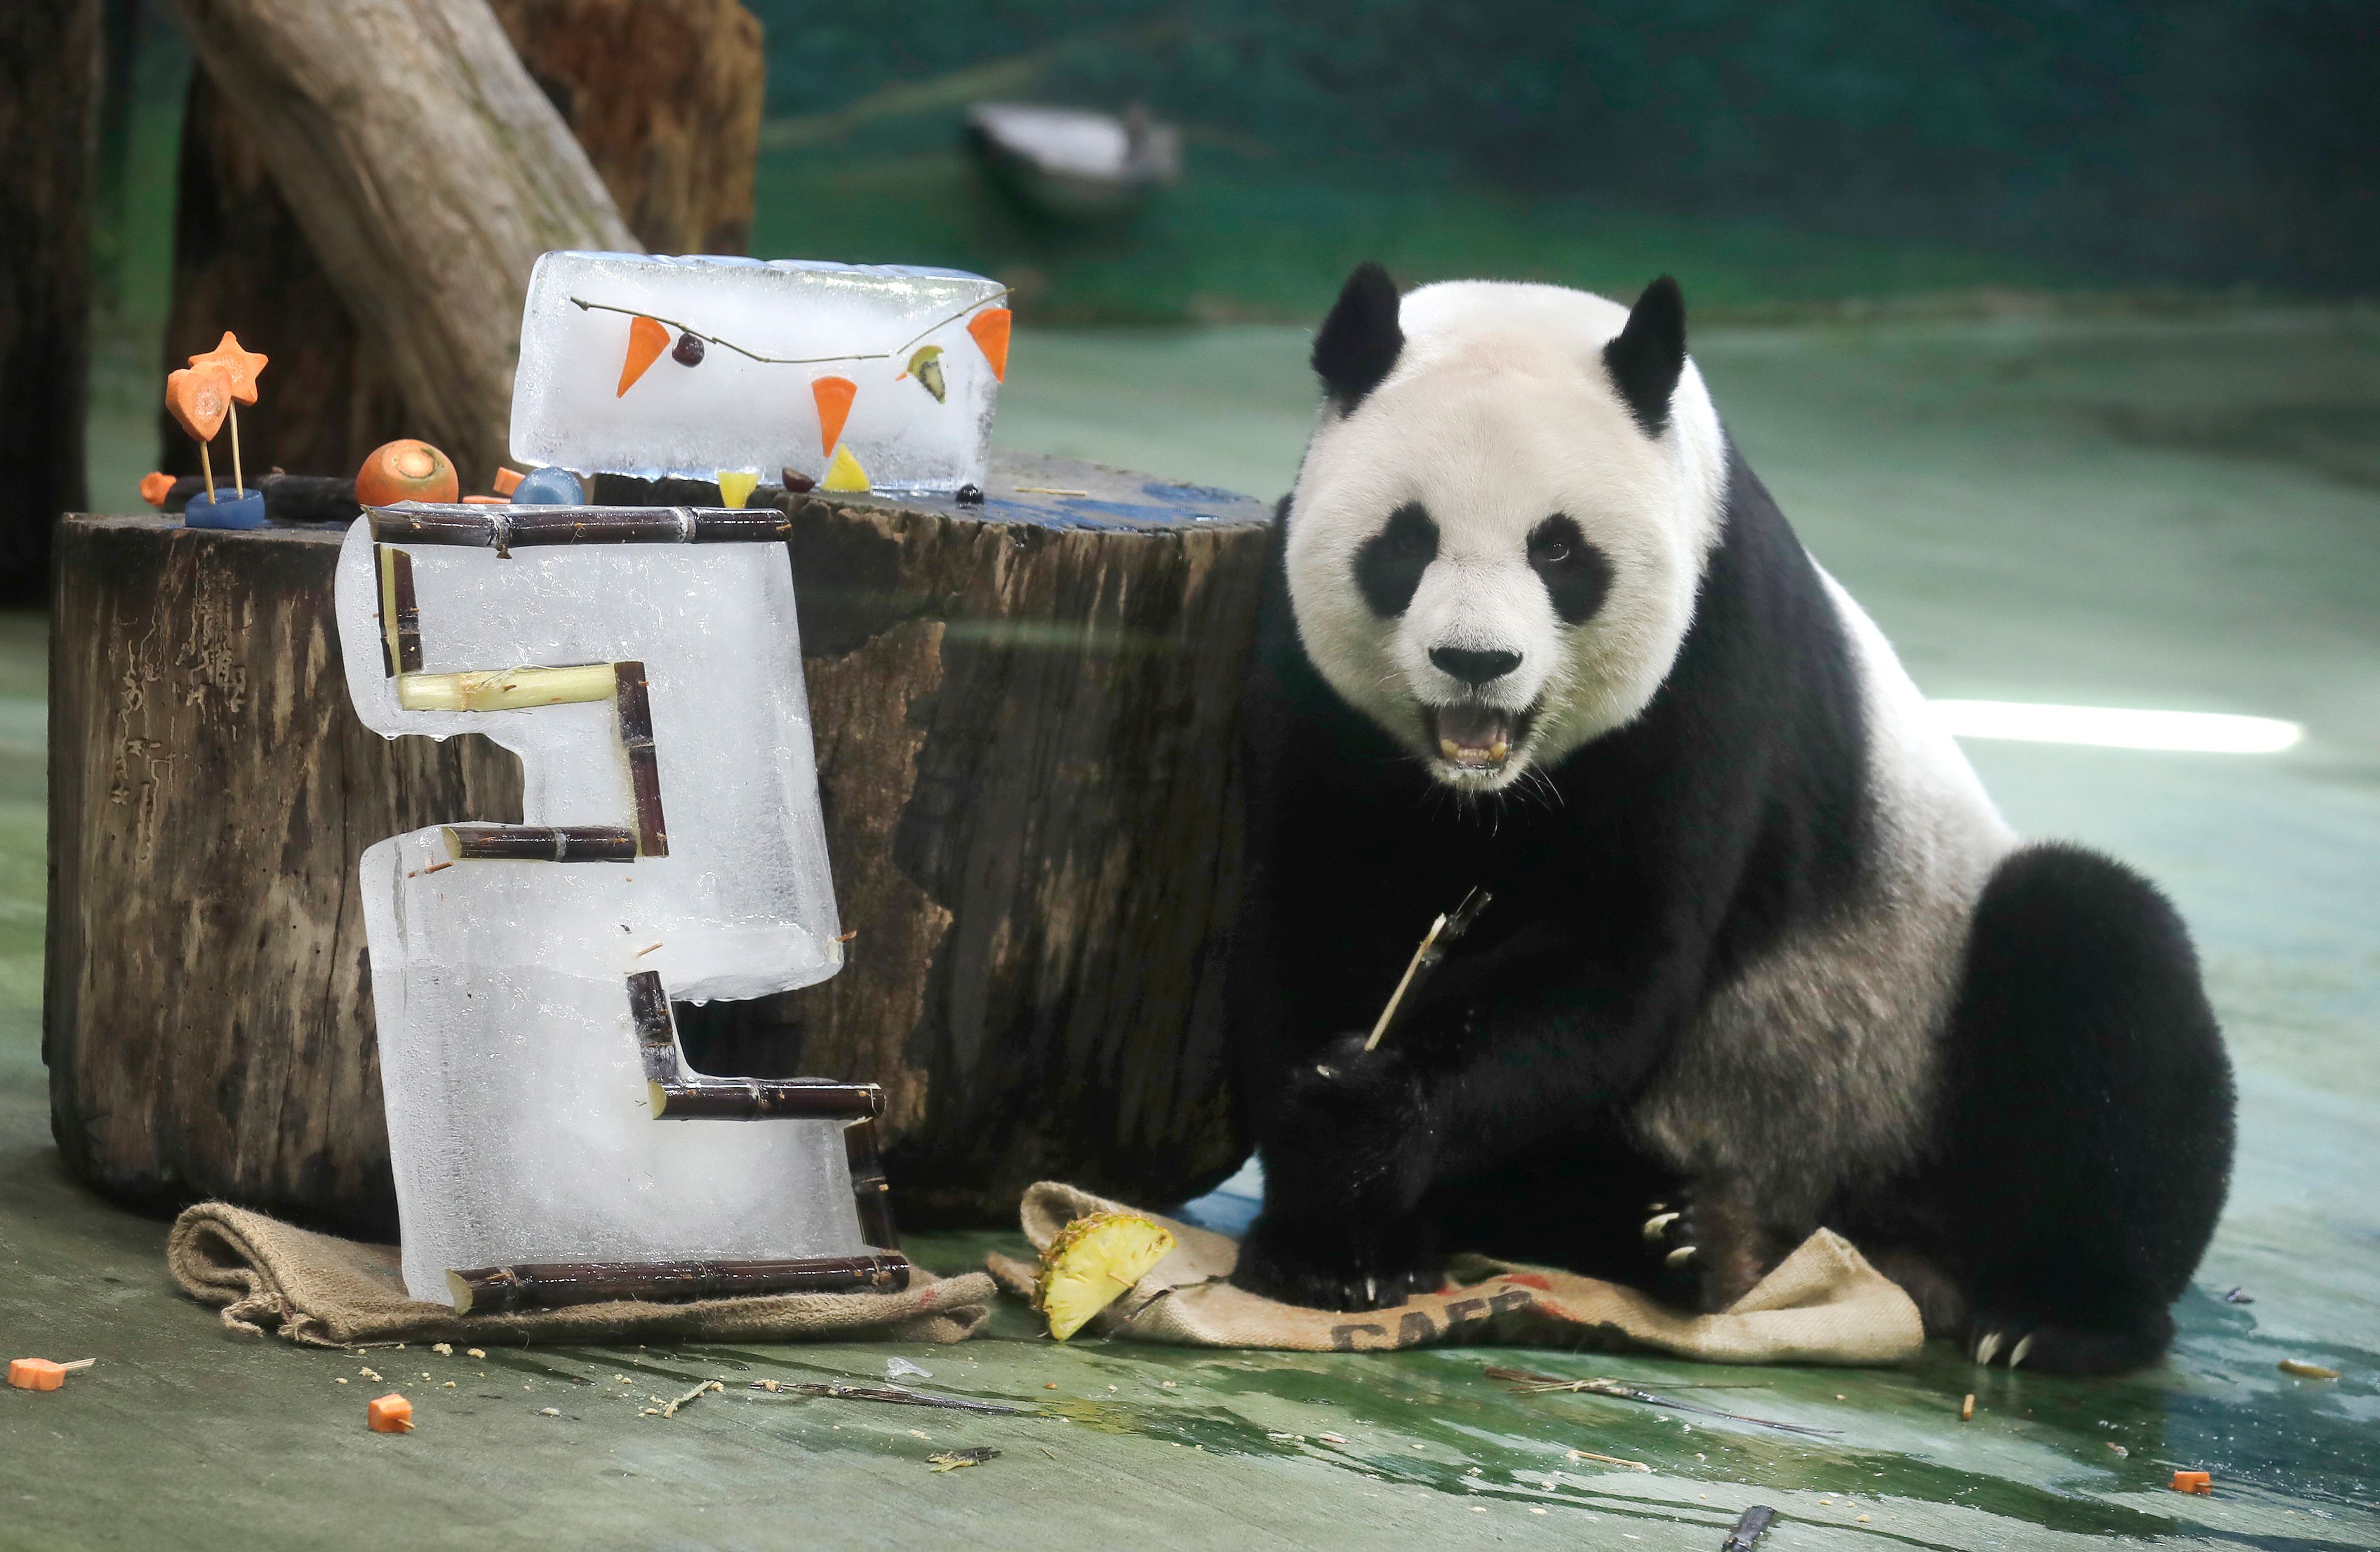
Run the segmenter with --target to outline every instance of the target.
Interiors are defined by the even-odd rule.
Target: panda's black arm
[[[1417,1090],[1436,1163],[1433,1174],[1465,1173],[1500,1161],[1577,1125],[1582,1115],[1610,1110],[1643,1089],[1674,1045],[1676,1032],[1691,1015],[1704,960],[1701,940],[1665,933],[1638,941],[1625,956],[1582,953],[1573,942],[1515,939],[1488,953],[1445,966],[1427,995],[1382,1048]]]

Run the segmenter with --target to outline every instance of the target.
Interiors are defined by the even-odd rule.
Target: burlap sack
[[[918,1268],[905,1292],[804,1293],[727,1298],[670,1303],[622,1301],[552,1309],[459,1316],[448,1305],[413,1301],[403,1289],[397,1247],[362,1243],[298,1229],[260,1213],[216,1202],[186,1208],[172,1228],[166,1252],[171,1273],[185,1292],[221,1307],[225,1327],[249,1335],[270,1328],[295,1343],[333,1347],[384,1342],[443,1340],[470,1344],[699,1340],[758,1342],[840,1340],[956,1342],[971,1336],[988,1316],[995,1288],[981,1272],[939,1280]]]
[[[1872,1267],[1849,1243],[1828,1230],[1816,1232],[1729,1311],[1696,1316],[1668,1308],[1639,1291],[1576,1274],[1470,1256],[1456,1261],[1449,1288],[1378,1312],[1334,1313],[1276,1303],[1228,1284],[1239,1247],[1230,1237],[1150,1214],[1175,1234],[1179,1246],[1088,1327],[1094,1334],[1182,1345],[1317,1351],[1389,1350],[1451,1341],[1648,1349],[1707,1362],[1884,1365],[1915,1355],[1924,1341],[1919,1313],[1908,1294]],[[1062,1183],[1041,1182],[1027,1189],[1020,1209],[1024,1231],[1037,1248],[1046,1246],[1074,1218],[1122,1206]],[[1012,1292],[1029,1293],[1037,1267],[1032,1263],[995,1255],[988,1258],[993,1275]]]

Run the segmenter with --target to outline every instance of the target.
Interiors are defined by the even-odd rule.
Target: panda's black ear
[[[1352,273],[1316,338],[1310,361],[1342,415],[1351,412],[1391,371],[1405,342],[1399,320],[1400,297],[1393,282],[1379,263],[1366,261]]]
[[[1621,332],[1604,346],[1604,359],[1614,384],[1636,421],[1648,436],[1658,438],[1668,425],[1672,394],[1680,380],[1685,358],[1685,330],[1682,293],[1674,278],[1664,275],[1646,287],[1632,309]]]

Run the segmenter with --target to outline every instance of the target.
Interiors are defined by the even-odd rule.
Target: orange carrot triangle
[[[638,315],[630,322],[628,346],[615,396],[622,396],[652,365],[671,342],[668,329],[653,319]]]
[[[856,384],[849,379],[831,376],[814,380],[812,387],[820,419],[822,455],[831,455],[840,438],[856,394]]]
[[[984,309],[968,321],[966,327],[990,365],[998,381],[1004,382],[1010,338],[1012,316],[1010,309],[1003,308]]]

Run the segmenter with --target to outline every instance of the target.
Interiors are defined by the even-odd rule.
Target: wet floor
[[[2062,321],[2021,318],[1713,333],[1694,346],[1730,429],[1818,555],[1875,613],[1931,695],[2283,717],[2305,727],[2303,742],[2275,755],[2191,754],[1973,741],[1968,752],[2020,829],[2101,844],[2158,878],[2193,924],[2242,1076],[2242,1146],[2230,1206],[2163,1367],[2116,1382],[1981,1372],[1939,1345],[1904,1370],[1754,1371],[1634,1359],[1472,1349],[1391,1355],[1282,1355],[1047,1343],[1015,1308],[965,1348],[565,1349],[491,1357],[308,1352],[230,1338],[164,1283],[161,1225],[95,1204],[64,1179],[49,1146],[38,1042],[42,856],[40,622],[0,620],[0,1347],[103,1362],[55,1396],[0,1391],[0,1546],[302,1546],[333,1541],[650,1546],[942,1544],[1299,1546],[1473,1543],[1714,1549],[1746,1503],[1781,1511],[1765,1547],[2375,1546],[2380,1530],[2380,319],[2309,312]],[[1293,330],[1021,336],[1000,440],[1270,494],[1291,479],[1311,404]],[[894,1354],[933,1372],[915,1384],[1033,1410],[1003,1418],[754,1394],[752,1377],[880,1376]],[[1586,1394],[1517,1395],[1482,1372],[1492,1364],[1627,1378],[1672,1399],[1834,1432],[1801,1436]],[[402,1439],[362,1430],[367,1364],[408,1389],[421,1426]],[[912,1245],[927,1264],[954,1270],[996,1239],[945,1234]],[[926,1455],[981,1444],[1002,1451],[985,1466],[934,1474]],[[664,1420],[644,1411],[710,1376],[730,1387]],[[2212,1472],[2212,1497],[2170,1493],[2177,1467]],[[2284,1357],[2339,1369],[2338,1381],[2289,1377]]]

